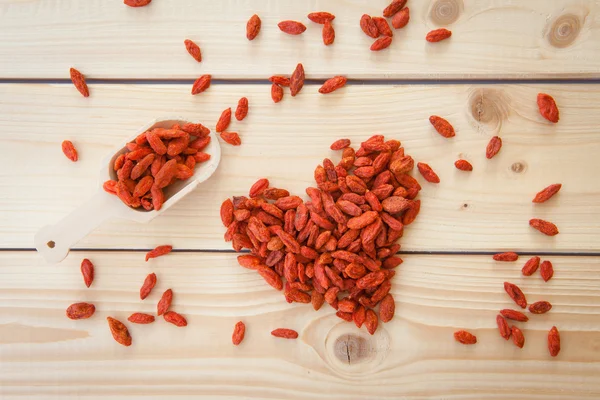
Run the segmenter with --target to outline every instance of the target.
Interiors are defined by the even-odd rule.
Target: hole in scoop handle
[[[103,222],[118,214],[118,208],[119,204],[115,203],[112,195],[100,190],[91,198],[85,203],[81,205],[55,225],[50,225],[43,228],[35,235],[34,242],[36,249],[44,258],[49,263],[57,263],[63,260],[67,255],[71,247],[73,246]]]

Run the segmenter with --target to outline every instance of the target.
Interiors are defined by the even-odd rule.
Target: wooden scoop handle
[[[121,205],[116,197],[100,189],[94,196],[77,208],[55,225],[50,225],[43,228],[35,235],[34,242],[36,249],[44,258],[49,263],[57,263],[63,260],[67,255],[71,247],[73,246],[103,222],[120,214]]]

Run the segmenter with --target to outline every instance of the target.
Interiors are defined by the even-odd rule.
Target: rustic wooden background
[[[124,6],[121,0],[0,0],[0,382],[0,398],[50,398],[365,399],[594,399],[600,397],[600,138],[600,2],[591,0],[409,0],[411,23],[395,35],[391,48],[378,54],[368,51],[371,41],[358,28],[361,14],[380,15],[387,1],[154,0],[149,7],[135,9]],[[397,304],[396,318],[371,335],[339,320],[328,306],[317,312],[304,305],[289,305],[256,274],[238,267],[229,245],[223,242],[218,210],[224,197],[243,194],[259,176],[300,195],[312,181],[312,170],[325,157],[340,157],[327,148],[337,137],[350,137],[356,144],[375,132],[398,139],[415,159],[427,162],[440,174],[440,185],[423,184],[421,214],[402,239],[403,259],[392,288]],[[148,121],[166,115],[181,115],[213,127],[223,108],[234,106],[241,95],[250,99],[249,117],[235,126],[244,141],[240,148],[223,145],[223,159],[215,176],[148,226],[113,220],[94,231],[59,265],[46,265],[33,248],[33,234],[44,225],[54,223],[96,192],[101,159]],[[546,299],[555,305],[551,312],[522,325],[527,341],[522,351],[500,338],[494,325],[497,311],[512,305],[501,286],[506,279],[522,286],[531,301]],[[189,326],[181,330],[161,321],[149,326],[129,326],[135,341],[129,349],[115,344],[104,321],[107,314],[124,320],[134,311],[152,312],[162,290],[171,287],[175,293],[174,307],[188,318]],[[309,81],[299,96],[272,104],[268,79],[271,74],[289,74],[302,61]],[[532,253],[553,261],[556,273],[550,282],[520,276],[520,268]],[[324,47],[319,26],[307,20],[306,13],[321,10],[335,13],[336,44]],[[535,99],[540,90],[554,96],[560,108],[561,122],[552,126],[538,114]],[[92,301],[98,310],[91,320],[71,321],[63,315],[67,305],[79,301]],[[430,114],[447,116],[458,132],[452,140],[442,139],[427,122]],[[325,78],[343,74],[352,82],[334,95],[321,96],[316,90]],[[550,239],[532,230],[526,222],[534,216],[554,221],[562,233]],[[555,360],[548,356],[545,333],[554,324],[562,331],[562,351]],[[70,82],[68,72],[73,65],[88,77],[91,97],[81,98]],[[275,24],[284,18],[304,21],[309,29],[296,38],[281,33]],[[563,182],[561,193],[546,204],[533,205],[530,200],[541,187]],[[96,279],[89,290],[83,285],[78,265],[86,256],[96,264]],[[245,22],[255,12],[263,19],[263,30],[253,43],[245,40]],[[141,303],[138,289],[148,272],[156,272],[160,281],[150,298]],[[461,327],[476,332],[480,343],[469,348],[455,343],[451,333]],[[206,72],[214,77],[211,89],[199,96],[189,95],[192,81]],[[172,244],[177,252],[145,264],[144,253],[158,244]],[[444,26],[453,31],[452,39],[433,45],[424,42],[426,32]],[[485,160],[485,146],[493,135],[501,135],[505,146],[494,160]],[[236,349],[229,340],[234,323],[240,319],[247,324],[246,340]],[[60,142],[70,138],[78,148],[81,160],[74,165],[61,154]],[[272,339],[270,329],[283,326],[299,330],[299,341]],[[183,39],[193,39],[202,47],[203,63],[197,64],[184,50]],[[495,263],[489,255],[507,249],[523,254],[516,263]],[[452,163],[461,156],[474,163],[470,175],[455,170]]]

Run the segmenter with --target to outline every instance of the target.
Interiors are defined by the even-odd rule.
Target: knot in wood
[[[462,0],[434,0],[430,6],[429,15],[430,20],[436,25],[442,26],[446,26],[451,24],[455,22],[459,17],[463,10],[464,5]]]
[[[509,99],[502,89],[482,88],[477,88],[472,91],[469,97],[468,104],[468,112],[472,119],[472,124],[479,130],[488,135],[498,135],[501,129],[503,121],[508,118],[509,108]]]
[[[551,45],[557,48],[564,48],[570,46],[576,39],[580,33],[582,24],[581,20],[578,16],[571,14],[567,14],[559,16],[551,24],[547,35],[547,39],[550,44]]]

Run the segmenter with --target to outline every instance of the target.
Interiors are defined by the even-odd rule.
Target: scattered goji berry
[[[298,333],[295,331],[291,329],[283,328],[277,328],[271,332],[271,335],[276,337],[288,339],[295,339],[298,337]]]
[[[74,68],[70,68],[70,77],[74,85],[79,92],[85,97],[89,97],[89,90],[83,74],[76,69]]]
[[[210,87],[211,79],[211,75],[203,75],[197,79],[194,83],[192,87],[191,94],[194,95],[198,94],[203,92]]]
[[[335,77],[328,79],[322,86],[319,90],[319,93],[324,94],[330,93],[342,87],[346,84],[347,80],[348,79],[342,76],[335,76]]]
[[[88,303],[82,302],[80,303],[76,303],[72,304],[67,308],[66,313],[67,317],[74,320],[91,318],[95,311],[95,305]]]
[[[109,316],[107,319],[111,333],[114,339],[120,344],[124,346],[130,346],[132,342],[131,336],[126,326],[121,322]]]
[[[66,140],[62,142],[62,150],[65,156],[69,159],[74,162],[78,161],[78,154],[76,149],[71,141]]]
[[[463,330],[459,330],[459,331],[454,332],[454,336],[455,340],[463,344],[468,345],[476,344],[477,340],[476,336],[467,331]]]
[[[452,32],[444,28],[440,28],[440,29],[433,30],[429,32],[426,36],[426,40],[429,42],[438,42],[446,39],[452,36]]]
[[[553,123],[557,123],[559,120],[559,111],[555,101],[552,96],[544,93],[539,93],[537,96],[537,102],[540,113],[544,118]]]
[[[180,314],[173,311],[167,311],[169,312],[165,312],[163,316],[164,320],[178,327],[183,327],[187,326],[187,321],[185,317],[184,317]]]
[[[154,258],[165,255],[171,252],[172,250],[172,246],[170,245],[160,245],[162,246],[158,246],[154,249],[146,254],[145,261],[147,261],[152,258]]]
[[[254,40],[259,33],[261,28],[261,20],[258,15],[254,14],[248,21],[247,23],[246,30],[246,35],[247,39],[251,41]]]
[[[542,203],[548,200],[552,197],[561,189],[562,185],[560,184],[552,184],[536,194],[535,198],[531,201],[537,203]]]
[[[410,15],[409,8],[404,8],[396,13],[393,17],[392,20],[392,26],[396,29],[400,29],[405,27],[408,23],[410,19]]]
[[[283,21],[278,24],[279,29],[283,32],[292,35],[297,35],[301,34],[306,30],[306,26],[300,22],[296,21],[286,20],[287,21]]]
[[[558,229],[555,224],[541,219],[530,219],[529,225],[535,229],[548,236],[554,236],[559,233]]]
[[[320,24],[325,24],[326,22],[330,22],[335,19],[334,15],[328,12],[314,12],[309,14],[308,13],[308,18],[313,22]]]
[[[236,323],[232,336],[232,343],[236,346],[240,344],[243,340],[245,335],[245,324],[241,321],[240,321]]]
[[[94,266],[92,262],[88,259],[84,259],[81,264],[81,271],[84,281],[85,285],[89,288],[91,285],[94,279]]]
[[[189,39],[185,39],[184,42],[186,49],[191,56],[198,62],[202,62],[201,51],[199,47],[196,43]]]
[[[133,323],[140,324],[149,324],[155,321],[155,317],[153,315],[141,313],[134,313],[128,317],[128,321]]]
[[[247,116],[248,112],[249,105],[248,100],[246,97],[242,97],[238,102],[237,108],[236,109],[235,116],[238,121],[241,121]]]
[[[152,0],[124,0],[124,4],[125,4],[131,7],[140,7],[145,6],[151,3]]]

